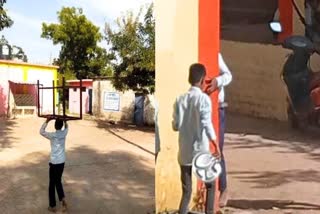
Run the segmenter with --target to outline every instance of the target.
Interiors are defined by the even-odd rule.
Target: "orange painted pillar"
[[[279,42],[283,42],[286,38],[292,35],[293,31],[293,7],[292,0],[278,0],[278,4],[280,17],[280,22],[282,25],[282,30],[283,30],[280,34],[279,32],[278,40]]]
[[[199,62],[205,65],[207,70],[207,78],[211,78],[210,79],[219,75],[218,56],[220,49],[220,0],[199,0],[199,54]],[[218,92],[216,92],[211,95],[212,105],[212,119],[217,136],[219,140],[219,122],[218,99]],[[216,212],[218,209],[218,200],[219,195],[218,190],[218,185],[216,185],[216,197],[215,202]],[[211,150],[213,153],[215,149],[213,145],[211,145]],[[199,180],[198,188],[201,188],[202,184]]]

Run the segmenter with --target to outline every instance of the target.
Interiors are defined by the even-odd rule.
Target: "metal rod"
[[[66,88],[79,88],[79,86],[66,86]]]
[[[44,118],[48,118],[49,117],[57,119],[58,118],[62,118],[65,120],[82,120],[82,78],[80,81],[80,86],[66,86],[65,83],[65,78],[63,78],[62,86],[55,86],[54,80],[53,83],[53,87],[39,87],[44,85],[40,84],[39,79],[37,82],[38,100],[37,98],[38,106],[38,117]],[[76,89],[80,88],[80,117],[75,117],[66,115],[66,108],[65,103],[66,99],[65,94],[65,90],[67,90],[70,88],[76,88]],[[40,89],[53,89],[53,113],[51,116],[50,114],[42,115],[40,112]],[[63,107],[63,115],[56,115],[55,113],[55,109],[54,105],[55,101],[55,89],[62,89],[63,91],[62,95]],[[42,94],[42,101],[43,99],[43,92]]]
[[[66,115],[65,110],[65,79],[63,76],[62,81],[62,90],[63,90],[62,95],[63,97],[62,96],[63,104],[63,117],[65,118]]]
[[[55,89],[55,83],[53,79],[53,115],[55,115],[55,92],[54,87]]]
[[[41,102],[42,100],[41,105],[41,109],[40,107],[41,111],[41,115],[43,112],[42,113],[43,108],[43,105],[42,105],[44,98],[43,99],[44,94],[42,90],[41,95]],[[39,84],[42,85],[43,87],[43,84]],[[40,96],[40,95],[39,94],[39,96]]]
[[[49,117],[57,119],[58,118],[63,118],[65,120],[80,120],[80,117],[66,116],[64,117],[60,115],[53,115],[47,114],[49,115],[40,115],[41,118],[47,118]]]
[[[7,118],[11,117],[10,116],[10,104],[11,100],[10,102],[11,96],[10,97],[11,92],[10,94],[11,90],[11,81],[8,81],[9,85],[8,83],[8,99],[7,114]]]
[[[59,89],[63,87],[61,87],[55,86],[57,87],[40,87],[40,89]]]
[[[80,79],[80,119],[82,119],[82,79]]]
[[[40,89],[63,89],[63,87],[61,86],[57,86],[53,87],[40,87]],[[65,86],[65,89],[74,88],[79,88],[79,86]]]
[[[38,79],[37,82],[37,103],[38,113],[38,117],[42,116],[41,115],[40,110],[40,84]]]
[[[11,90],[10,85],[10,81],[7,82],[9,82],[8,87],[8,99],[7,114],[7,118],[9,118],[10,114],[10,98],[11,100],[10,92]]]

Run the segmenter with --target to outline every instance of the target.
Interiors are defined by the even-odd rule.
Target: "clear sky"
[[[112,24],[117,17],[129,10],[138,11],[140,7],[152,2],[154,0],[8,0],[5,5],[8,15],[14,20],[14,25],[10,28],[4,29],[0,34],[5,36],[11,45],[16,45],[22,47],[28,57],[29,62],[34,63],[49,64],[50,60],[58,56],[60,48],[59,46],[54,46],[51,41],[41,38],[41,34],[42,22],[51,23],[57,23],[57,12],[64,6],[82,7],[84,13],[87,17],[90,20],[103,31],[105,22]],[[105,46],[105,43],[100,44]]]

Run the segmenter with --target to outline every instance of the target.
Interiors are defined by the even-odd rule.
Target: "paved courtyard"
[[[227,160],[230,200],[227,208],[223,210],[225,214],[315,214],[320,213],[320,133],[307,133],[303,134],[293,131],[284,123],[259,120],[236,115],[228,114],[225,153]],[[141,214],[154,213],[154,130],[150,128],[140,129],[128,126],[111,125],[101,121],[83,120],[70,122],[70,130],[67,140],[67,160],[63,180],[66,194],[69,205],[69,213],[101,213],[124,214]],[[0,213],[8,214],[23,213],[47,213],[48,199],[47,195],[48,181],[48,161],[50,146],[48,141],[39,135],[39,128],[44,120],[41,119],[22,119],[20,120],[0,121]],[[52,124],[49,129],[53,129]]]
[[[232,114],[228,114],[225,153],[229,175],[229,183],[230,199],[228,208],[224,209],[225,213],[246,214],[320,214],[320,132],[314,132],[300,133],[289,128],[287,123],[278,122],[254,119],[242,116]]]
[[[101,121],[83,120],[69,122],[70,128],[66,145],[67,159],[63,179],[66,198],[69,203],[69,213],[143,214],[154,212],[154,130],[150,128],[139,129],[125,125],[111,125]],[[10,214],[47,213],[48,201],[48,165],[50,146],[49,141],[39,135],[39,129],[44,119],[33,118],[35,119],[0,120],[0,214]],[[53,124],[48,129],[53,130]]]

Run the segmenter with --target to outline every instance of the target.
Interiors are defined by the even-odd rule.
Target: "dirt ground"
[[[223,210],[225,214],[280,214],[284,213],[301,214],[313,214],[320,213],[320,133],[299,133],[290,129],[286,123],[253,119],[228,113],[225,153],[227,164],[230,199],[228,207]],[[63,181],[67,198],[70,204],[69,213],[101,213],[124,214],[143,214],[152,213],[154,209],[154,129],[135,130],[134,127],[109,125],[103,122],[82,120],[70,122],[70,131],[67,141],[67,161]],[[23,119],[7,121],[0,120],[0,213],[46,213],[47,206],[48,168],[49,143],[37,133],[43,120],[37,119]]]
[[[66,147],[67,157],[63,180],[66,198],[69,203],[69,213],[81,213],[85,214],[92,213],[128,214],[146,214],[154,211],[154,130],[146,128],[138,130],[133,127],[127,126],[109,125],[102,121],[83,120],[81,121],[71,121]],[[21,119],[5,121],[0,119],[0,214],[12,214],[47,213],[48,201],[48,165],[50,146],[49,142],[39,135],[39,129],[43,121],[42,119]],[[53,130],[52,124],[48,130]]]
[[[288,124],[284,123],[253,119],[247,117],[228,114],[227,125],[227,131],[225,143],[225,154],[227,161],[227,166],[230,198],[228,206],[225,210],[225,213],[252,214],[278,214],[282,213],[303,214],[316,214],[320,212],[320,132],[316,133],[314,132],[300,133],[289,128]]]

